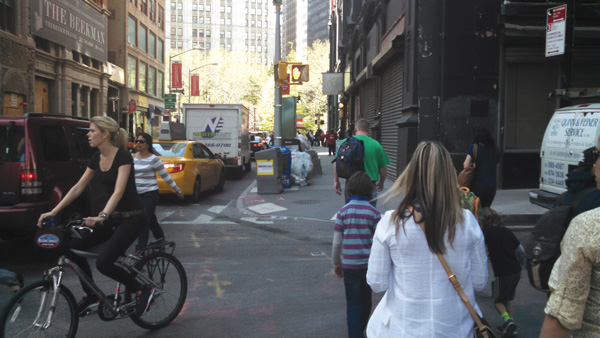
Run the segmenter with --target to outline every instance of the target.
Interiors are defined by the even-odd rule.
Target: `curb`
[[[522,225],[535,225],[536,221],[543,215],[535,214],[510,214],[506,215],[500,214],[500,218],[501,217],[505,226]]]

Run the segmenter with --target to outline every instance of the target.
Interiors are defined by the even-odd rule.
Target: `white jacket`
[[[367,281],[374,292],[387,291],[368,322],[367,337],[446,337],[451,338],[472,337],[474,322],[466,307],[453,287],[436,255],[429,250],[423,229],[411,219],[405,223],[404,232],[401,227],[397,238],[394,224],[390,224],[392,211],[388,211],[382,218],[376,230],[368,266]],[[481,316],[481,312],[475,301],[474,290],[482,290],[487,282],[488,275],[484,236],[473,214],[465,209],[464,213],[465,223],[457,225],[455,238],[452,247],[446,240],[446,252],[444,256],[474,308]]]

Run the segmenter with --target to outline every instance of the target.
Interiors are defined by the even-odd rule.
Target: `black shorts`
[[[513,300],[515,296],[516,288],[520,280],[521,276],[521,271],[516,274],[507,276],[496,277],[492,282],[492,299],[494,303],[499,303]]]

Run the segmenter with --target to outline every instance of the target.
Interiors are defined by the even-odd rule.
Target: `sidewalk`
[[[247,214],[254,216],[265,216],[297,218],[319,221],[331,221],[339,209],[344,203],[343,197],[336,194],[333,188],[333,166],[331,162],[334,157],[328,155],[327,148],[323,147],[316,147],[324,174],[312,177],[310,185],[301,187],[293,185],[291,189],[286,189],[280,194],[257,194],[256,181],[238,198],[238,208]],[[492,206],[503,218],[506,225],[532,225],[547,210],[529,202],[528,189],[520,189],[518,190],[498,190]],[[379,200],[378,209],[382,213],[398,206],[391,201],[386,206]],[[390,188],[393,182],[388,179],[385,183],[385,189]]]

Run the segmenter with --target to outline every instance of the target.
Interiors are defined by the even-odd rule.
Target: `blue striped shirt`
[[[366,269],[368,265],[368,261],[376,225],[381,218],[379,211],[372,206],[368,200],[357,199],[352,196],[350,200],[337,214],[334,227],[334,231],[339,231],[343,233],[342,252],[342,267],[345,269]]]

